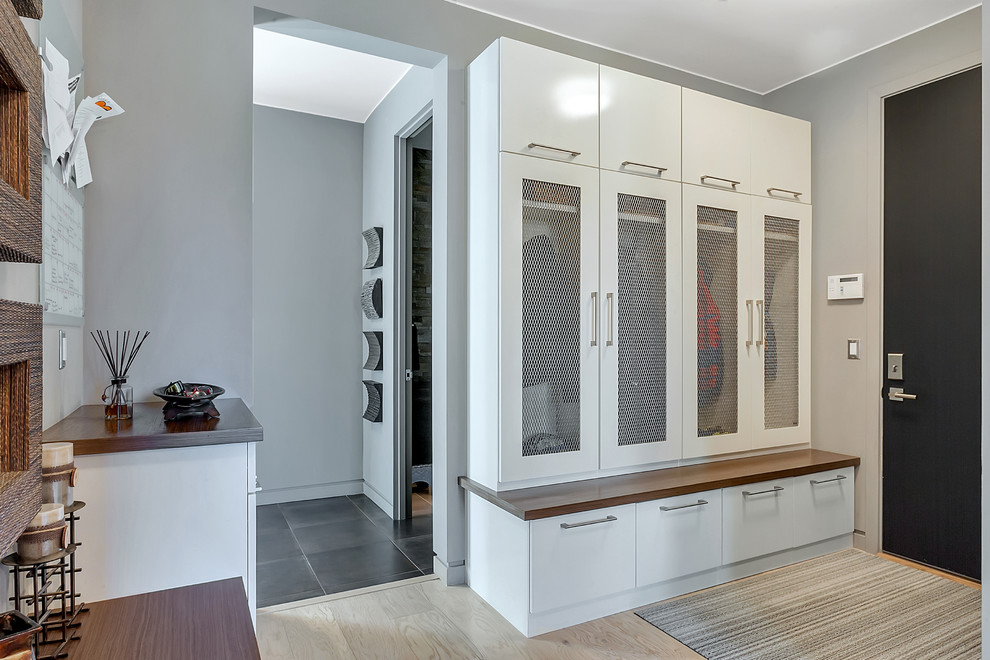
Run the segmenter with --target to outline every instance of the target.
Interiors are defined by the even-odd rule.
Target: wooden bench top
[[[724,460],[692,465],[536,487],[496,492],[464,476],[459,477],[458,482],[461,487],[523,520],[533,520],[626,504],[648,501],[687,494],[859,465],[859,457],[812,449],[806,449],[759,456]]]

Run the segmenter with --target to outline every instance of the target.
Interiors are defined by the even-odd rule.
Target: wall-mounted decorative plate
[[[382,422],[382,383],[368,380],[364,380],[363,383],[367,392],[368,403],[363,415],[363,418],[371,422]]]
[[[382,278],[375,278],[364,283],[361,297],[361,305],[365,315],[369,319],[378,319],[382,318]]]
[[[383,243],[383,227],[373,227],[362,232],[367,248],[368,255],[363,268],[368,269],[380,267],[383,263],[382,247]]]
[[[364,331],[363,334],[366,340],[368,347],[368,357],[363,368],[366,370],[381,371],[383,368],[383,354],[382,349],[383,335],[383,331]]]

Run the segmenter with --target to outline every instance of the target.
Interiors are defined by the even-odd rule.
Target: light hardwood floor
[[[436,578],[421,578],[338,598],[331,597],[259,610],[257,620],[257,632],[263,660],[311,660],[385,658],[395,660],[429,658],[473,659],[573,659],[580,660],[657,658],[662,659],[702,658],[697,654],[628,611],[530,639],[526,638],[466,586],[446,587]]]

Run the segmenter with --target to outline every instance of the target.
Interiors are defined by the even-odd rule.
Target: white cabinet
[[[694,186],[684,186],[684,354],[685,438],[682,456],[691,458],[810,442],[810,266],[811,206],[791,202],[741,195]]]
[[[600,239],[602,308],[600,467],[606,469],[670,461],[680,458],[682,438],[680,384],[681,378],[681,243],[680,184],[603,170],[601,174],[601,234]]]
[[[681,181],[681,90],[679,86],[601,65],[600,70],[600,139],[601,169],[621,171],[675,181]]]
[[[794,546],[801,546],[854,532],[854,467],[847,467],[835,470],[797,477],[793,477],[794,497]]]
[[[531,525],[531,612],[541,612],[596,599],[635,588],[635,540],[636,536],[635,505],[626,505],[534,521]]]
[[[755,300],[753,358],[757,368],[751,390],[754,397],[752,450],[810,442],[810,409],[811,404],[810,349],[811,206],[793,202],[752,197],[752,221],[755,225],[752,276],[756,285],[749,288],[746,298]]]
[[[683,267],[684,409],[684,457],[694,457],[748,450],[752,443],[753,382],[755,378],[756,362],[753,316],[755,312],[753,270],[750,254],[753,241],[749,196],[695,186],[683,186]]]
[[[723,489],[722,548],[722,564],[726,565],[791,548],[793,536],[794,502],[792,478],[786,478]]]
[[[722,507],[720,490],[712,490],[637,504],[636,565],[636,584],[641,587],[717,568],[721,562]]]
[[[598,167],[599,161],[599,126],[598,64],[502,37],[497,43],[497,77],[500,93],[500,150]]]
[[[752,191],[751,164],[751,126],[754,109],[745,105],[685,88],[682,92],[682,179],[685,183],[710,186],[746,193]]]
[[[811,204],[811,124],[806,121],[763,110],[752,109],[752,194],[773,197]]]
[[[598,170],[511,154],[501,155],[500,282],[500,307],[501,451],[499,480],[505,482],[592,471],[598,468],[598,405],[600,326],[599,285]]]

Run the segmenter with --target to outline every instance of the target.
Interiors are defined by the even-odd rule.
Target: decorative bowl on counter
[[[225,393],[225,389],[219,386],[201,383],[187,383],[176,381],[167,386],[155,388],[153,394],[169,403],[182,407],[197,407],[202,406]]]

